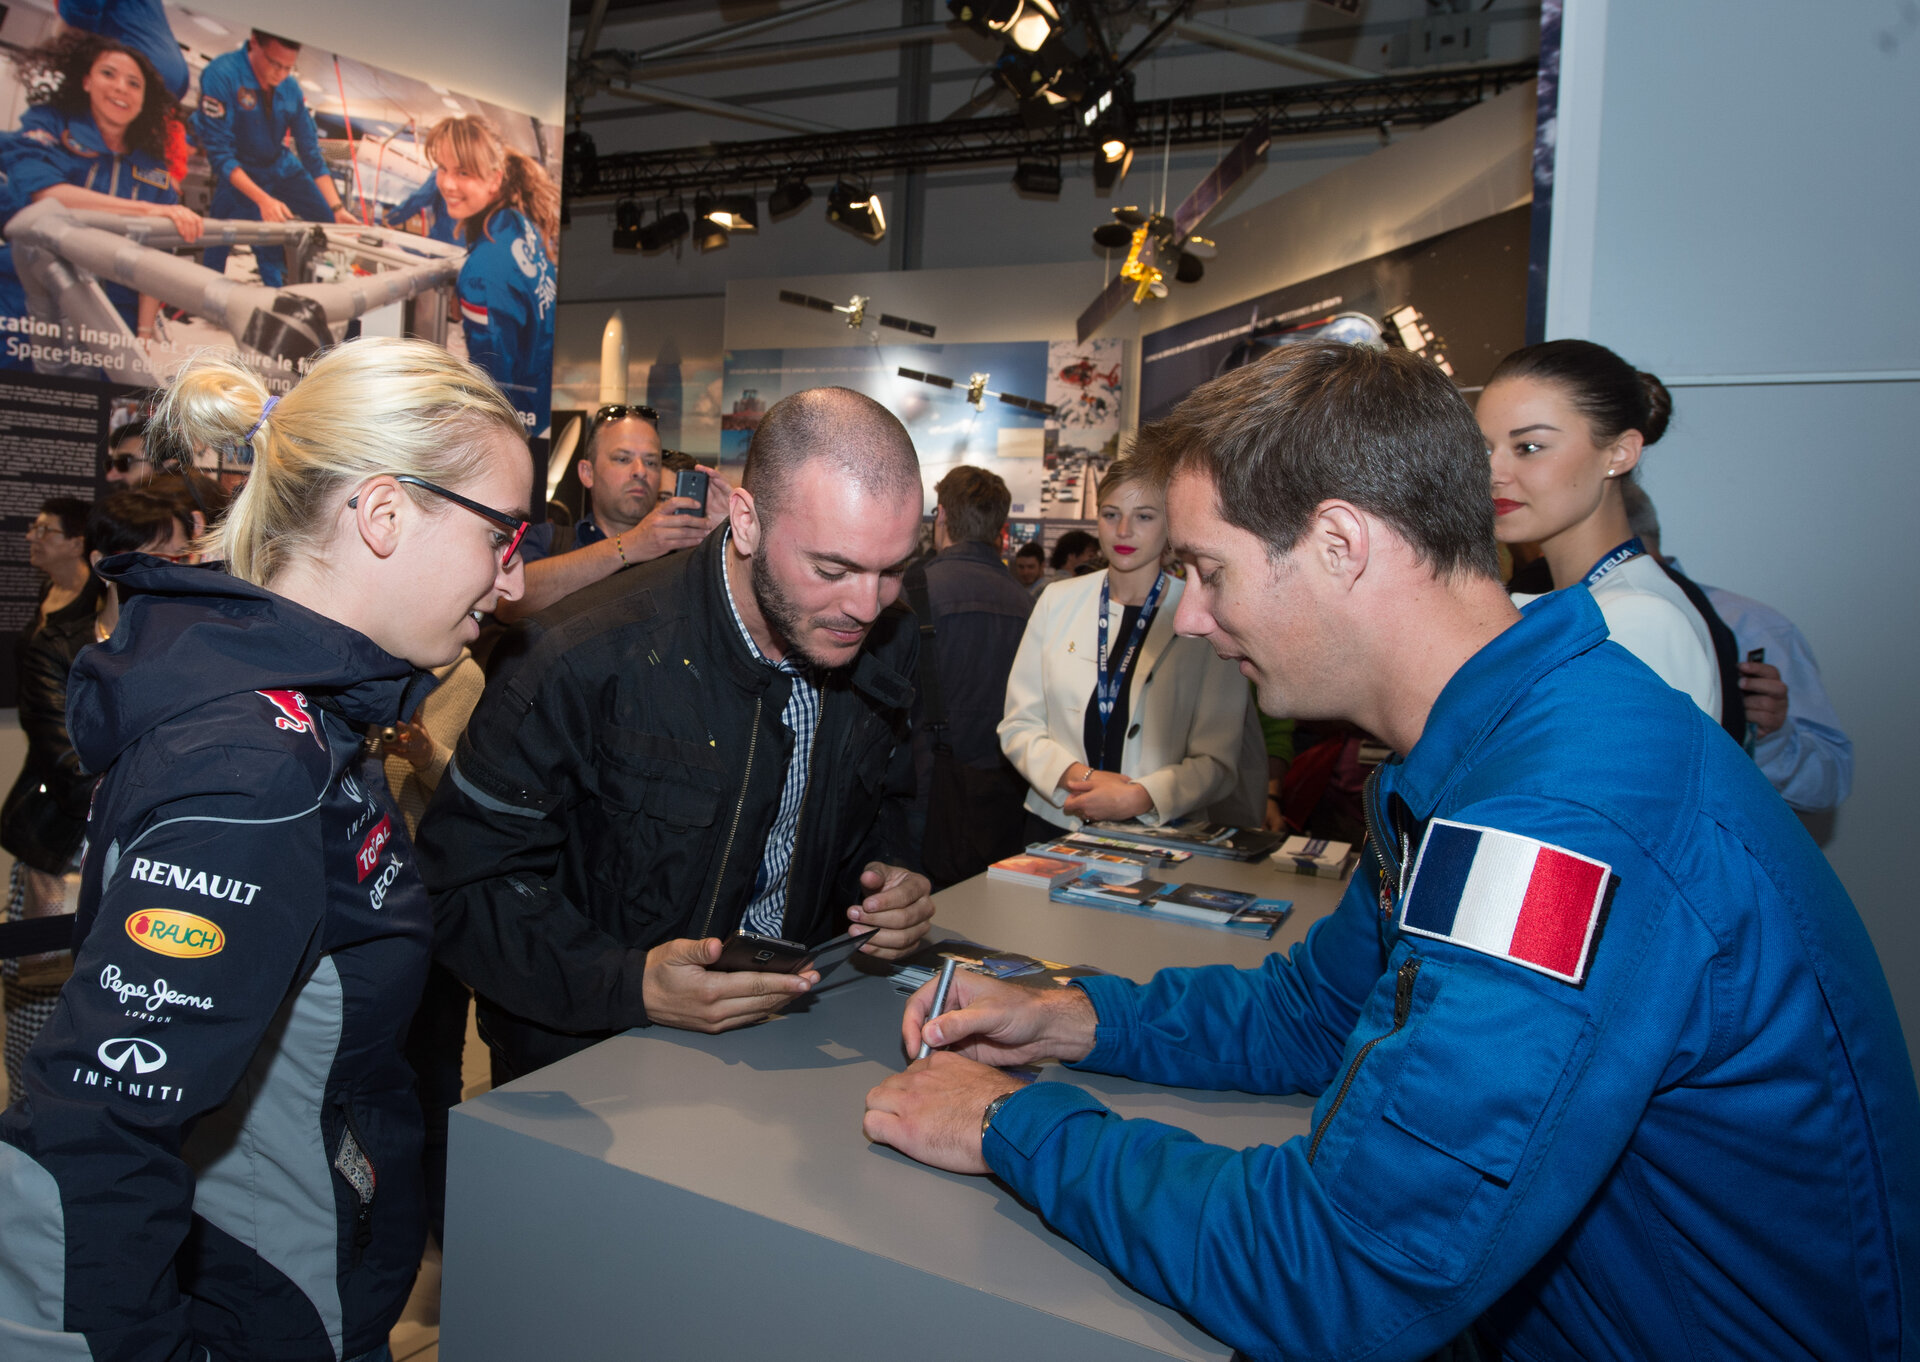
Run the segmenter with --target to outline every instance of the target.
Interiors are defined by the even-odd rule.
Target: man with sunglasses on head
[[[690,552],[670,555],[582,590],[529,620],[513,657],[500,658],[416,837],[421,873],[434,899],[438,960],[474,989],[497,1083],[529,1073],[626,1029],[657,1024],[717,1033],[763,1020],[818,983],[819,975],[714,971],[724,940],[741,931],[815,946],[850,930],[876,929],[861,949],[883,959],[911,954],[928,930],[933,909],[926,878],[901,867],[913,783],[909,723],[919,639],[912,615],[898,602],[904,570],[918,548],[923,485],[907,431],[877,402],[846,389],[819,388],[789,396],[766,412],[721,526]]]
[[[731,486],[710,467],[706,507],[689,498],[660,498],[664,459],[655,410],[645,405],[609,404],[596,410],[577,463],[578,476],[588,495],[589,510],[567,531],[550,523],[531,527],[523,547],[526,591],[520,601],[504,602],[498,616],[506,624],[522,619],[630,565],[651,561],[673,551],[693,547],[725,519]]]

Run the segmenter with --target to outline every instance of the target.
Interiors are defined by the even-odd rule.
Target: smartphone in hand
[[[695,499],[699,504],[701,509],[676,508],[672,514],[704,516],[710,476],[706,471],[698,469],[682,469],[676,475],[674,496]]]

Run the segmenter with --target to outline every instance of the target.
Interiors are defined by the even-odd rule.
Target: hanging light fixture
[[[871,241],[878,241],[884,237],[886,229],[885,215],[879,199],[864,182],[857,184],[844,178],[837,181],[828,195],[827,220]]]

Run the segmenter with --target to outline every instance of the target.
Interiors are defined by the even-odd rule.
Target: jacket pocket
[[[340,1119],[340,1130],[335,1139],[331,1162],[335,1171],[350,1190],[355,1208],[349,1232],[350,1268],[358,1268],[373,1238],[373,1219],[377,1190],[377,1173],[348,1100],[342,1096],[336,1100],[336,1109]]]
[[[1379,1007],[1368,1007],[1355,1034],[1363,1039],[1382,1034],[1336,1103],[1339,1083],[1322,1098],[1325,1126],[1316,1167],[1333,1203],[1350,1219],[1388,1245],[1450,1280],[1460,1280],[1478,1261],[1567,1075],[1588,1040],[1585,1016],[1523,980],[1508,978],[1515,966],[1407,955],[1421,963],[1403,1016],[1381,1017]]]

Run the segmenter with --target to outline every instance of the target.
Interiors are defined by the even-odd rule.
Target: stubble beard
[[[780,644],[783,654],[796,655],[816,670],[828,671],[849,665],[851,661],[828,661],[815,655],[797,640],[804,637],[811,623],[804,609],[791,599],[768,566],[763,554],[756,552],[750,559],[750,583],[756,604],[764,621]]]

